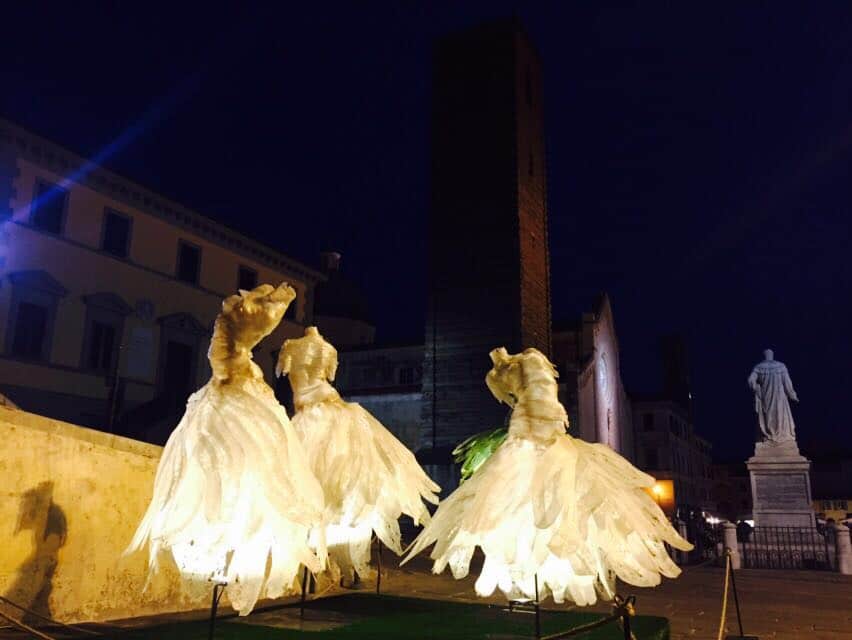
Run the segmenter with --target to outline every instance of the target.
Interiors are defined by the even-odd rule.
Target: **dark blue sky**
[[[308,262],[326,247],[343,252],[345,271],[368,293],[384,339],[420,337],[425,303],[424,232],[429,203],[430,45],[436,36],[481,20],[518,14],[544,58],[554,314],[567,317],[589,308],[599,290],[612,297],[628,388],[649,391],[660,384],[656,345],[662,332],[682,332],[690,347],[698,430],[713,440],[721,458],[748,455],[755,421],[745,379],[767,345],[789,366],[803,404],[794,410],[804,441],[852,443],[845,405],[852,382],[850,227],[852,199],[852,9],[842,3],[805,4],[791,11],[777,3],[672,9],[670,4],[638,3],[617,8],[569,3],[370,3],[264,4],[221,10],[208,4],[179,8],[165,4],[132,5],[35,3],[6,8],[0,51],[0,113],[86,155],[108,150],[106,165]]]

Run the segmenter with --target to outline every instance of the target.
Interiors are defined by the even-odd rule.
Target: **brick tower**
[[[489,350],[503,345],[512,353],[531,346],[550,354],[550,301],[545,168],[540,60],[520,25],[514,20],[485,25],[447,37],[435,47],[432,149],[432,205],[430,229],[430,305],[426,324],[421,443],[426,449],[447,450],[472,433],[502,425],[508,410],[496,402],[483,382],[490,365]]]

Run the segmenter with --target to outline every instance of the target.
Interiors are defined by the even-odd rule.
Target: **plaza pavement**
[[[739,595],[745,634],[758,636],[762,640],[852,640],[852,577],[828,572],[802,571],[743,570],[736,572],[736,583]],[[657,588],[639,588],[619,584],[621,595],[635,595],[637,614],[664,616],[671,621],[672,640],[716,640],[720,616],[724,576],[722,568],[706,567],[686,567],[679,579],[665,581]],[[475,596],[473,586],[479,567],[475,558],[470,576],[462,580],[453,580],[448,571],[438,576],[431,574],[427,557],[420,557],[400,569],[385,550],[384,556],[386,564],[382,579],[382,592],[393,595],[473,602],[506,603],[498,594],[484,600]],[[112,622],[116,627],[137,628],[168,622],[204,619],[210,614],[207,610]],[[259,610],[250,616],[260,625],[267,616],[272,627],[281,616],[273,610],[266,614]],[[727,633],[736,634],[737,628],[734,604],[732,599],[728,604]],[[260,610],[272,605],[293,602],[298,598],[288,598],[280,601],[260,603]],[[24,637],[0,629],[0,640]],[[608,614],[610,604],[600,603],[590,609]],[[375,589],[375,581],[361,583],[359,590],[366,591]],[[335,587],[326,589],[323,596],[349,591]],[[227,607],[220,607],[220,615],[227,616],[234,613]],[[569,607],[555,605],[548,599],[543,609]]]
[[[852,640],[852,577],[828,572],[806,571],[739,570],[735,577],[742,613],[744,632],[749,635],[756,635],[762,640]],[[664,616],[671,621],[672,640],[716,640],[719,626],[724,578],[723,569],[715,567],[687,567],[679,578],[672,580],[667,579],[657,588],[637,588],[619,583],[621,595],[636,595],[636,614]],[[441,576],[427,575],[428,565],[418,558],[415,567],[390,570],[382,583],[384,592],[409,596],[477,601],[473,589],[477,570],[463,580],[454,581],[446,570]],[[738,633],[734,603],[732,598],[728,604],[727,633]],[[608,613],[611,606],[600,602],[592,610]],[[488,601],[497,603],[505,601],[493,596]],[[556,606],[548,599],[544,609]]]

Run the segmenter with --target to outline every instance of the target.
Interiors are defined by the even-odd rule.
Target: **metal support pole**
[[[382,544],[381,540],[377,536],[377,557],[378,555],[377,564],[377,573],[376,594],[379,595],[380,594],[382,571]]]
[[[627,611],[622,615],[622,624],[624,635],[624,640],[632,640],[633,638],[631,630],[630,615]]]
[[[535,595],[535,639],[541,639],[540,615],[539,596],[539,592],[537,574],[534,575]]]
[[[211,607],[210,622],[209,627],[208,640],[214,640],[216,617],[219,601],[227,584],[223,583],[214,584]]]
[[[300,619],[304,619],[304,610],[306,598],[306,594],[308,579],[308,569],[305,565],[303,573],[300,607]]]
[[[733,566],[730,555],[728,557],[728,561],[731,565],[730,571],[731,583],[735,604],[737,616],[738,625],[739,629],[739,635],[744,636],[739,603],[738,598],[735,579],[735,571],[733,570]]]

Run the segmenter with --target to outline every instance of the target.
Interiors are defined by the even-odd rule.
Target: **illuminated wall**
[[[593,364],[595,372],[593,378],[595,387],[596,411],[595,416],[597,441],[605,443],[629,459],[633,459],[632,414],[621,379],[620,370],[620,354],[609,297],[604,297],[599,308],[593,328],[594,354]]]
[[[0,478],[4,478],[0,501],[0,594],[40,613],[64,621],[102,620],[202,608],[208,605],[209,592],[191,593],[181,586],[171,561],[164,556],[165,568],[142,594],[146,573],[145,553],[122,559],[121,555],[130,540],[149,502],[161,448],[0,406]]]

